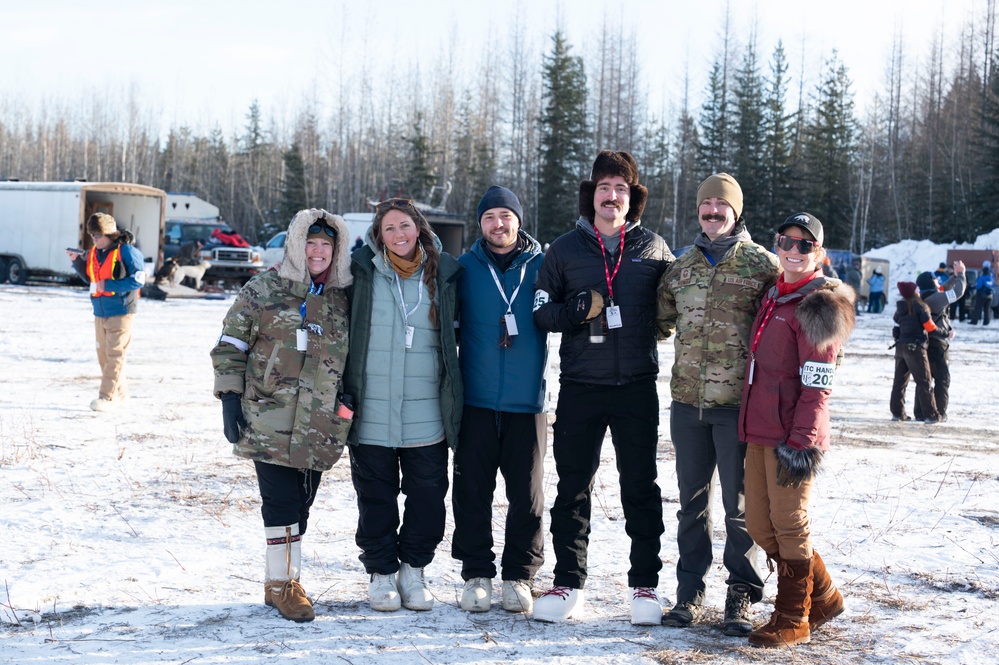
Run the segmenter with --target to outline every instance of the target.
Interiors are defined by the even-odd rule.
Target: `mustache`
[[[723,222],[727,219],[725,216],[715,213],[707,213],[701,217],[702,220],[708,222]]]

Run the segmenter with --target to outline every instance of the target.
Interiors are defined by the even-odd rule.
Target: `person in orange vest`
[[[94,311],[98,359],[102,373],[99,396],[91,402],[90,408],[95,411],[113,411],[127,395],[124,368],[126,352],[131,340],[131,332],[140,290],[145,281],[144,259],[140,251],[131,244],[132,234],[119,231],[115,219],[109,214],[97,213],[88,218],[86,230],[93,240],[93,246],[83,254],[67,249],[66,253],[80,277],[90,284],[91,303]]]

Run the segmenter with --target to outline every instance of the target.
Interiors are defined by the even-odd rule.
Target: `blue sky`
[[[375,84],[387,69],[419,61],[421,72],[431,72],[448,53],[454,56],[457,69],[471,78],[476,64],[492,48],[506,55],[515,36],[535,52],[548,51],[548,38],[557,26],[563,27],[577,53],[595,50],[602,25],[621,26],[636,38],[643,82],[651,91],[652,111],[680,102],[685,72],[689,72],[691,100],[697,105],[724,20],[726,0],[622,0],[616,3],[576,0],[495,3],[449,0],[369,0],[365,3],[336,0],[153,0],[135,1],[2,0],[4,22],[0,31],[0,97],[10,104],[60,103],[77,106],[91,94],[124,99],[130,89],[161,125],[241,126],[250,101],[258,99],[265,111],[298,110],[304,98],[330,103],[358,92],[339,90],[334,80],[366,68]],[[761,59],[768,60],[778,36],[784,40],[795,82],[802,65],[814,74],[833,47],[837,48],[851,75],[861,108],[883,81],[896,27],[902,29],[910,64],[925,60],[937,25],[942,25],[949,44],[971,8],[983,12],[986,0],[849,0],[803,2],[799,0],[732,0],[728,3],[736,35],[742,40],[756,21]]]

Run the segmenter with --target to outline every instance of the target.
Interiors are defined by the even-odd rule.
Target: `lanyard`
[[[408,317],[416,311],[422,302],[423,290],[423,279],[418,280],[419,288],[418,292],[419,294],[418,301],[411,310],[407,312],[406,305],[398,273],[394,273],[395,281],[400,298],[400,305],[405,324],[408,328]]]
[[[310,281],[310,287],[308,293],[311,294],[316,294],[318,295],[323,293],[324,284],[316,284]],[[306,317],[306,307],[307,299],[301,303],[300,308],[300,312],[302,319],[303,325]]]
[[[487,264],[495,284],[503,300],[507,305],[507,314],[512,313],[512,303],[516,298],[525,276],[526,268],[526,263],[521,265],[520,279],[516,288],[513,292],[511,297],[507,299],[505,292],[498,278],[498,276],[495,270],[491,264]]]
[[[612,282],[619,270],[624,253],[625,231],[625,226],[621,227],[621,236],[619,246],[619,255],[613,273],[610,273],[606,258],[607,253],[602,239],[602,235],[600,231],[594,227],[595,232],[602,251],[602,256],[605,269],[605,276],[607,284],[609,301],[613,304],[613,291]]]
[[[766,311],[752,343],[750,352],[753,357],[759,345],[759,344],[762,333],[770,318],[774,310],[777,303],[777,297],[775,297],[768,303]]]

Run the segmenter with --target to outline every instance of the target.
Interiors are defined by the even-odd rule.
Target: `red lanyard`
[[[621,229],[621,234],[619,246],[619,255],[613,273],[610,273],[606,258],[607,253],[602,238],[602,233],[594,225],[594,230],[598,239],[602,252],[602,256],[605,269],[605,274],[608,290],[608,296],[611,303],[613,303],[613,291],[612,282],[619,270],[624,253],[625,231],[624,224]]]
[[[777,303],[777,297],[775,297],[768,303],[766,311],[752,343],[750,352],[752,356],[755,356],[755,352],[759,345],[761,335],[773,312]]]

